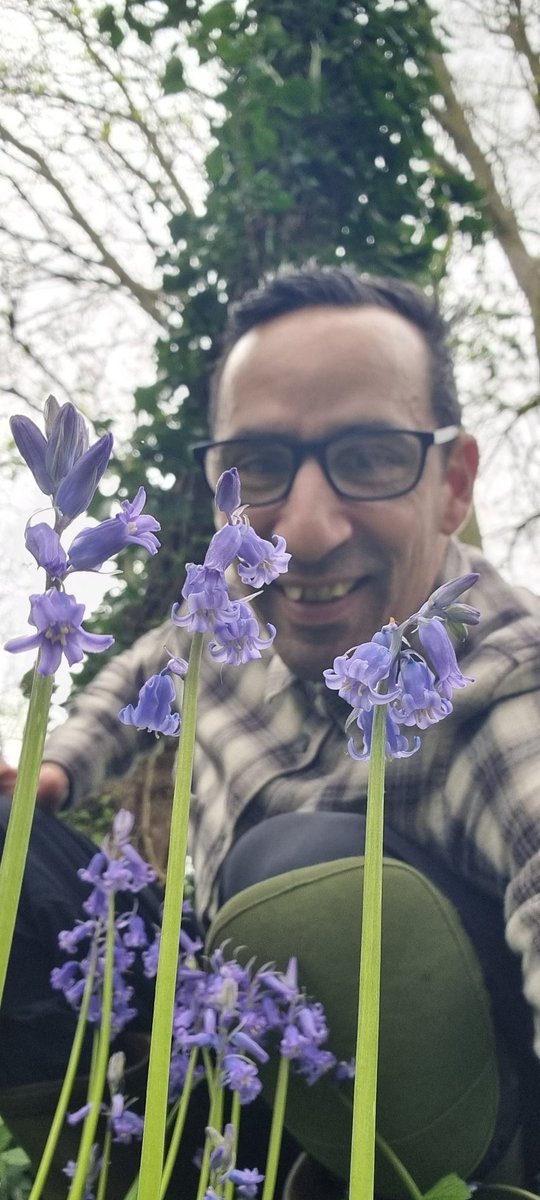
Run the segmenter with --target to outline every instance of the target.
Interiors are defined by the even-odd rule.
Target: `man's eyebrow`
[[[383,419],[374,419],[337,425],[324,433],[305,438],[290,430],[277,428],[256,430],[252,428],[239,430],[229,437],[222,441],[250,440],[281,440],[300,442],[323,441],[334,436],[345,435],[352,432],[364,431],[375,432],[389,432],[401,430],[404,428]]]

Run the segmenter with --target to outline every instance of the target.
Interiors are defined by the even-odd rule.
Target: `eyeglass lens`
[[[422,442],[413,432],[365,430],[357,433],[351,431],[322,443],[317,456],[336,490],[345,496],[361,499],[389,498],[414,487],[420,475],[425,453]],[[206,458],[206,472],[209,485],[214,488],[221,473],[234,465],[239,470],[243,503],[268,504],[283,498],[290,488],[302,456],[296,447],[278,439],[232,441],[209,448]]]

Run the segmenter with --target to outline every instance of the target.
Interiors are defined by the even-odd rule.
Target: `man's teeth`
[[[319,587],[304,587],[285,584],[282,584],[282,589],[285,595],[288,599],[293,601],[316,602],[324,602],[343,597],[352,590],[354,583],[350,582],[337,583]]]

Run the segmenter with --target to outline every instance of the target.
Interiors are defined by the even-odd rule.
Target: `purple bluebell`
[[[428,620],[434,617],[438,617],[451,623],[455,622],[476,625],[480,619],[480,611],[474,607],[457,601],[459,596],[475,584],[479,577],[479,573],[473,572],[450,581],[442,585],[432,593],[426,602],[419,609],[418,616]]]
[[[242,526],[243,535],[238,552],[238,574],[243,583],[258,589],[272,582],[278,575],[287,571],[291,555],[286,550],[286,542],[282,536],[274,535],[274,541],[269,541],[260,537],[251,526]]]
[[[371,753],[374,706],[386,706],[386,755],[391,758],[408,757],[419,749],[420,739],[416,736],[411,740],[401,731],[401,726],[425,729],[449,715],[453,708],[451,698],[454,689],[473,681],[463,675],[459,668],[454,647],[447,626],[460,635],[466,632],[466,624],[476,624],[479,618],[478,610],[457,601],[458,597],[478,579],[475,573],[448,582],[434,592],[419,610],[399,625],[392,621],[366,643],[336,658],[332,668],[324,672],[326,684],[352,705],[352,712],[346,723],[346,730],[355,723],[362,737],[361,745],[356,732],[348,741],[348,751],[357,760],[367,760]],[[425,656],[413,649],[411,638],[417,638]]]
[[[17,448],[22,457],[29,467],[40,490],[48,496],[52,495],[54,486],[46,464],[47,440],[33,421],[24,415],[16,415],[10,418],[10,427]]]
[[[224,1055],[223,1066],[223,1082],[233,1091],[237,1091],[242,1105],[251,1103],[261,1091],[262,1087],[255,1064],[247,1057],[233,1053]]]
[[[102,522],[94,527],[83,530],[75,537],[69,548],[68,554],[70,567],[75,570],[97,570],[110,558],[117,554],[128,544],[141,545],[150,555],[155,555],[159,549],[160,543],[154,533],[160,529],[160,523],[149,515],[143,515],[142,510],[146,501],[146,491],[141,486],[133,502],[126,501],[122,502],[122,511],[110,519]]]
[[[276,632],[275,626],[266,624],[267,637],[262,637],[258,622],[252,610],[246,602],[240,600],[231,603],[229,607],[216,617],[214,624],[214,639],[209,642],[208,649],[214,661],[235,665],[240,665],[261,657],[261,651],[268,648],[273,642]]]
[[[215,503],[218,510],[230,516],[240,507],[241,502],[240,481],[237,469],[234,467],[223,472],[218,481],[215,491]]]
[[[83,1196],[83,1200],[95,1200],[95,1194],[99,1179],[102,1167],[102,1159],[100,1155],[99,1147],[97,1143],[92,1146],[89,1169],[84,1186]],[[67,1178],[71,1180],[74,1178],[77,1167],[77,1161],[69,1160],[65,1167],[62,1169]]]
[[[49,434],[46,438],[32,420],[18,415],[11,418],[10,425],[15,442],[41,490],[53,498],[55,506],[64,516],[64,526],[76,516],[85,511],[89,504],[111,456],[113,441],[111,434],[105,434],[92,446],[88,447],[88,436],[84,421],[73,405],[67,404],[58,408],[53,421],[48,423]]]
[[[230,1170],[228,1174],[228,1180],[234,1184],[238,1196],[251,1199],[257,1196],[258,1186],[266,1177],[255,1168],[239,1169],[235,1167]]]
[[[176,701],[176,694],[173,682],[165,670],[146,681],[140,690],[137,706],[130,704],[122,709],[119,713],[119,718],[123,723],[133,725],[140,729],[146,729],[151,732],[162,733],[174,736],[178,735],[180,727],[180,714],[172,712],[171,705]]]
[[[34,558],[39,566],[45,570],[51,579],[60,580],[64,579],[68,569],[67,556],[61,544],[58,533],[46,523],[42,522],[33,525],[28,525],[25,532],[25,545]]]
[[[435,616],[431,618],[418,618],[418,636],[422,646],[437,676],[437,688],[446,699],[450,699],[453,689],[463,687],[472,682],[470,678],[463,675],[458,665],[455,650],[445,625],[441,618]]]
[[[233,562],[242,544],[242,531],[244,527],[240,525],[226,524],[219,529],[212,537],[205,555],[204,566],[224,573]]]
[[[63,477],[54,495],[55,506],[64,517],[64,526],[76,517],[87,510],[96,491],[99,482],[107,466],[112,453],[113,441],[112,435],[108,433],[104,435],[78,459],[68,474]]]
[[[398,698],[391,703],[390,710],[392,716],[398,725],[413,726],[424,729],[442,720],[452,712],[452,702],[447,698],[443,697],[437,689],[435,676],[424,660],[409,652],[405,652],[400,656],[399,669],[399,680],[400,690]]]
[[[61,406],[52,406],[48,400],[46,407],[45,422],[47,437],[46,464],[55,491],[60,483],[68,476],[77,461],[88,451],[89,445],[88,431],[84,419],[74,406],[69,402]]]
[[[411,743],[407,736],[401,733],[398,723],[393,717],[391,708],[386,708],[386,717],[385,753],[387,758],[402,758],[409,757],[420,748],[420,737],[414,736]],[[358,761],[365,761],[370,758],[374,712],[373,708],[369,710],[353,710],[356,724],[362,735],[362,749],[358,749],[356,733],[349,740],[347,746],[349,754]]]
[[[395,685],[383,693],[377,690],[382,680],[390,681],[391,672],[396,658],[380,633],[370,642],[362,644],[343,655],[336,657],[332,668],[326,669],[323,673],[327,687],[334,690],[354,708],[369,708],[375,703],[386,703],[394,696],[400,694]]]
[[[144,1126],[144,1121],[142,1117],[131,1110],[126,1103],[125,1096],[120,1092],[115,1092],[111,1100],[109,1115],[113,1137],[113,1141],[117,1143],[128,1144],[135,1140],[141,1140]]]
[[[192,632],[207,632],[212,630],[216,616],[229,607],[230,600],[223,572],[217,568],[188,563],[186,580],[182,589],[182,595],[187,602],[187,613],[182,616],[180,604],[173,604],[172,619],[175,624],[181,627],[186,627]]]
[[[114,637],[107,635],[90,634],[83,629],[81,623],[85,609],[83,604],[79,604],[73,596],[52,588],[42,595],[31,595],[30,600],[31,608],[29,622],[37,627],[37,634],[11,639],[4,648],[10,652],[16,653],[39,648],[38,674],[51,675],[55,673],[64,654],[70,666],[81,661],[85,653],[101,652],[113,645]]]

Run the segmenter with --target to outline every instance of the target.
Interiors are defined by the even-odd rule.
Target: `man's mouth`
[[[313,586],[304,586],[281,583],[280,589],[288,600],[305,603],[326,603],[333,600],[340,599],[352,592],[358,584],[358,581],[346,581],[317,587]]]

